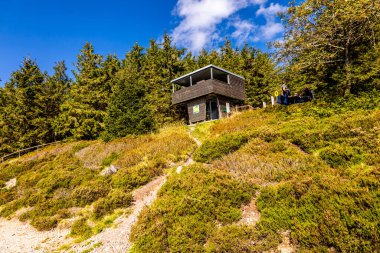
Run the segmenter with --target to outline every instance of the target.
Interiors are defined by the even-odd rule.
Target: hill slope
[[[16,186],[10,189],[2,188],[0,192],[0,213],[2,217],[16,216],[39,229],[48,229],[64,224],[71,228],[71,236],[81,241],[99,232],[123,212],[127,215],[131,210],[125,209],[132,204],[132,192],[161,175],[167,175],[167,180],[158,193],[157,200],[150,206],[143,209],[136,224],[131,230],[132,252],[251,252],[274,251],[284,249],[317,252],[375,252],[379,250],[380,188],[380,111],[367,109],[349,110],[342,108],[330,108],[326,105],[308,104],[245,112],[223,120],[198,124],[191,134],[203,142],[198,149],[185,126],[175,126],[164,129],[157,134],[133,138],[126,138],[107,143],[99,141],[70,143],[48,148],[2,164],[0,170],[0,178],[4,183],[16,177]],[[101,172],[111,164],[118,170],[115,174],[103,176]],[[177,170],[178,166],[184,163],[193,152],[195,163]]]

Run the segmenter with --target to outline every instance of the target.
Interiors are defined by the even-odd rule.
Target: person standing
[[[288,105],[288,98],[290,94],[290,91],[286,85],[286,82],[284,81],[281,87],[284,99],[283,102],[283,104]]]

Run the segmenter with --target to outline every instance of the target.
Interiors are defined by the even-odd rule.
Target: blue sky
[[[36,61],[42,70],[51,73],[54,63],[60,60],[64,60],[70,70],[74,68],[74,63],[80,50],[87,41],[93,44],[97,53],[104,54],[115,54],[121,59],[136,41],[143,46],[148,46],[150,38],[159,40],[164,32],[169,33],[179,47],[185,47],[196,53],[202,48],[210,49],[218,47],[225,37],[230,38],[237,47],[245,43],[266,51],[266,42],[281,38],[283,28],[276,16],[276,12],[286,10],[286,0],[174,0],[157,1],[151,0],[127,1],[111,0],[105,1],[87,0],[3,0],[0,3],[0,77],[2,86],[9,79],[11,72],[17,70],[21,64],[24,57],[29,56]]]

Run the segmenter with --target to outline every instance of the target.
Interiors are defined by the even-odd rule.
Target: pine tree
[[[59,135],[67,137],[72,136],[76,139],[92,139],[97,138],[104,129],[104,118],[106,115],[106,111],[110,94],[112,89],[111,84],[113,83],[109,79],[113,78],[112,70],[109,66],[115,63],[115,58],[110,56],[104,64],[102,55],[94,53],[94,48],[90,43],[86,43],[78,57],[76,66],[78,71],[74,71],[75,81],[71,87],[68,100],[61,106],[62,112],[55,124]],[[116,65],[118,64],[116,60]]]
[[[168,122],[172,122],[179,117],[175,109],[171,105],[171,87],[170,80],[174,79],[178,74],[184,70],[181,60],[185,50],[180,50],[173,45],[170,37],[165,33],[163,42],[161,45],[152,40],[145,56],[146,60],[142,70],[144,82],[148,89],[147,98],[151,106],[151,110],[155,111],[154,116],[155,124],[160,126]]]
[[[9,151],[19,148],[24,148],[43,143],[45,142],[45,136],[43,135],[44,123],[46,120],[46,115],[44,115],[44,110],[45,106],[39,99],[40,94],[42,93],[45,80],[45,76],[40,70],[37,64],[29,58],[26,58],[19,70],[12,73],[10,81],[5,84],[5,87],[2,91],[2,102],[4,105],[1,110],[1,128],[0,135],[2,150]]]
[[[43,89],[40,95],[39,94],[39,99],[44,106],[44,114],[47,119],[45,122],[45,131],[42,132],[45,136],[44,139],[49,142],[59,140],[63,138],[63,136],[59,136],[55,130],[55,123],[59,116],[61,112],[61,107],[68,97],[70,86],[70,80],[66,73],[67,69],[64,61],[58,61],[54,67],[53,66],[54,72],[52,76],[47,76]]]
[[[127,53],[126,58],[123,62],[121,70],[117,74],[117,80],[107,111],[107,116],[105,120],[105,126],[106,132],[104,136],[105,139],[110,139],[133,134],[142,134],[154,130],[155,127],[153,117],[153,113],[147,99],[147,88],[142,79],[141,68],[144,62],[143,53],[142,55],[143,48],[136,44],[131,51]]]

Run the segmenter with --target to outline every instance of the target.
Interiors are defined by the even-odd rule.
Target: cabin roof
[[[190,77],[192,77],[194,83],[197,81],[211,79],[211,72],[210,70],[212,67],[213,71],[213,75],[217,77],[219,75],[232,75],[241,79],[245,80],[245,78],[239,75],[235,74],[220,67],[211,64],[204,67],[187,74],[172,80],[171,83],[174,83],[183,86],[190,86]]]

